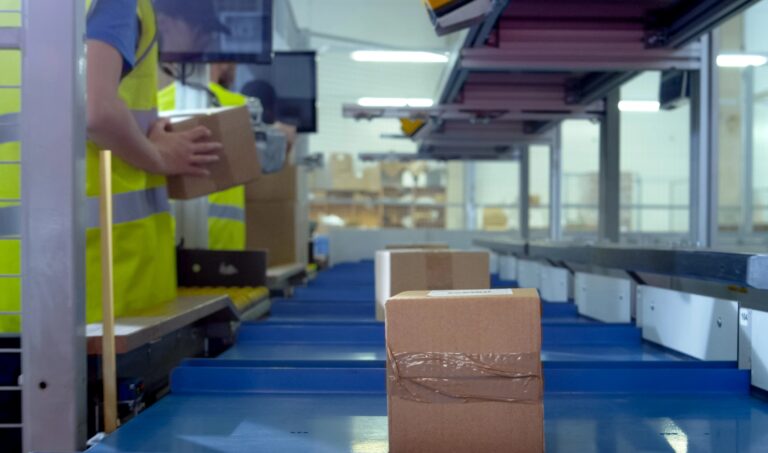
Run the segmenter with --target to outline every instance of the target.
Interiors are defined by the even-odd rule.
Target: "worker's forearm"
[[[140,129],[127,108],[119,99],[104,101],[100,104],[96,103],[89,103],[88,122],[88,134],[90,139],[104,149],[110,149],[119,157],[126,162],[145,171],[153,173],[161,173],[163,164],[159,152]]]

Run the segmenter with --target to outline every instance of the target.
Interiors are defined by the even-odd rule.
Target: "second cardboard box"
[[[388,250],[377,252],[375,260],[376,310],[376,319],[384,322],[384,304],[391,297],[405,291],[463,289],[488,289],[490,285],[489,260],[488,252],[476,251],[421,250]]]

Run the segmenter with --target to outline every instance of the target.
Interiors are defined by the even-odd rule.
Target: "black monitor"
[[[666,70],[661,73],[661,77],[659,93],[660,108],[663,110],[673,110],[683,105],[689,101],[690,97],[690,89],[689,72],[680,70]]]
[[[316,110],[317,84],[316,52],[275,52],[272,63],[268,65],[239,65],[237,77],[236,88],[246,96],[259,98],[262,102],[265,111],[264,120],[269,123],[276,121],[297,126],[298,132],[317,132]]]
[[[160,58],[161,62],[178,63],[212,63],[217,62],[270,63],[272,54],[272,0],[153,0],[157,17]]]

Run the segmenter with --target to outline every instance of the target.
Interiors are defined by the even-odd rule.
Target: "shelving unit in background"
[[[420,161],[408,163],[386,162],[366,164],[359,169],[351,155],[336,153],[330,155],[328,167],[314,170],[310,175],[310,219],[319,223],[323,216],[337,216],[344,221],[346,226],[366,228],[446,228],[447,190],[447,177],[444,165]]]

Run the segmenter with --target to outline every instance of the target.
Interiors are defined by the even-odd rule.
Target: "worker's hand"
[[[205,167],[220,160],[218,153],[222,150],[222,143],[210,141],[211,132],[202,126],[183,132],[170,132],[170,121],[166,119],[161,119],[154,123],[148,136],[149,140],[154,144],[161,158],[162,168],[158,168],[158,173],[166,175],[182,175],[207,176],[211,173]]]
[[[287,139],[287,148],[286,152],[290,153],[296,140],[297,134],[297,127],[292,125],[287,124],[277,121],[272,125],[285,134]]]

